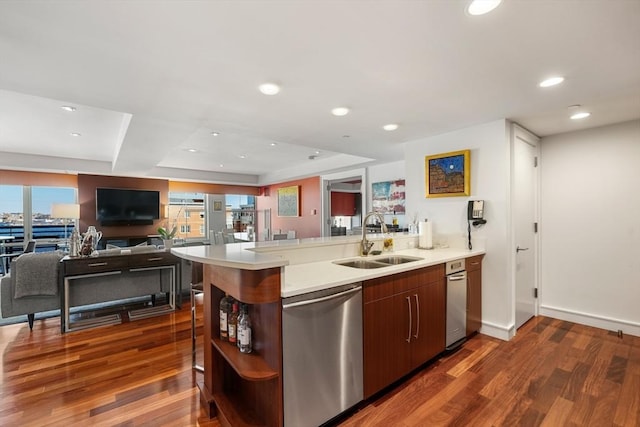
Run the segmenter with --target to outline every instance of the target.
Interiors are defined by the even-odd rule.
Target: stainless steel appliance
[[[467,277],[465,269],[465,259],[446,262],[447,288],[446,332],[446,350],[452,350],[457,348],[465,342],[466,338],[467,282]]]
[[[291,427],[318,426],[363,400],[363,351],[362,328],[362,285],[358,283],[283,299],[282,323],[283,333],[283,372],[284,402],[284,426]]]

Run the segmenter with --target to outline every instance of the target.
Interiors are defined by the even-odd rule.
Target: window
[[[6,252],[11,252],[15,250],[21,250],[25,240],[35,239],[39,241],[37,247],[38,251],[54,250],[59,246],[56,242],[45,244],[44,240],[50,241],[63,239],[70,234],[75,225],[74,220],[58,218],[51,218],[51,208],[54,203],[72,204],[77,202],[77,189],[67,187],[55,187],[0,185],[0,235],[13,236],[13,241],[4,243]]]
[[[203,233],[196,232],[192,233],[192,230],[200,230],[200,226],[204,227],[205,221],[204,215],[200,217],[200,212],[204,211],[204,193],[187,193],[169,192],[169,201],[167,226],[170,228],[176,227],[179,231],[176,237],[188,240],[202,240]]]

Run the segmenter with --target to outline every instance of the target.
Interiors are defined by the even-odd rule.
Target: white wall
[[[620,124],[543,138],[541,142],[541,301],[541,314],[614,330],[620,329],[640,337],[640,120]]]
[[[371,166],[367,168],[367,177],[369,190],[371,189],[373,183],[379,182],[392,181],[406,178],[405,161],[397,161],[380,165]],[[399,227],[404,227],[408,224],[407,215],[396,215]],[[372,199],[372,191],[369,191],[367,201],[367,211],[371,211],[373,206]],[[391,224],[393,215],[387,215],[384,223]]]
[[[513,286],[510,272],[511,258],[507,249],[509,238],[510,138],[509,123],[505,119],[492,122],[429,138],[409,142],[405,144],[405,154],[407,205],[407,213],[418,212],[420,219],[427,217],[433,223],[434,243],[447,242],[451,244],[464,244],[467,234],[466,206],[468,200],[484,199],[486,225],[472,232],[474,247],[485,245],[486,253],[483,264],[483,320],[482,333],[508,340],[513,332],[514,314],[512,291]],[[425,156],[465,149],[471,149],[471,197],[426,198],[425,177]]]

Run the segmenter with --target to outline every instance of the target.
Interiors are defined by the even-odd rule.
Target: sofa
[[[45,252],[22,255],[12,260],[9,274],[0,278],[0,305],[2,317],[27,315],[29,326],[32,330],[36,313],[61,309],[61,300],[59,285],[59,274],[63,253]],[[124,271],[120,274],[103,276],[77,278],[70,289],[69,302],[71,307],[82,306],[150,295],[153,300],[156,294],[170,292],[170,270],[143,270],[141,271]],[[131,253],[152,252],[158,250],[153,246],[110,249],[98,251],[98,256],[126,255]],[[53,290],[50,283],[42,285],[52,280],[57,284]],[[176,291],[179,295],[181,287],[179,278]],[[21,257],[31,257],[28,264]],[[19,286],[24,285],[27,280],[26,291]],[[42,272],[49,272],[43,280]],[[53,271],[49,269],[54,261]]]

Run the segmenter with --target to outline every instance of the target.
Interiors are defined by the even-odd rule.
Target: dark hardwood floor
[[[612,332],[539,316],[531,320],[521,328],[515,338],[507,342],[480,335],[474,337],[459,351],[449,356],[443,357],[368,404],[341,424],[341,426],[617,426],[640,426],[640,338],[631,336],[620,338]]]
[[[622,339],[606,331],[539,316],[526,324],[509,343],[481,335],[472,338],[459,352],[441,358],[382,395],[361,406],[358,411],[339,422],[341,426],[634,426],[640,426],[640,337],[626,336]],[[36,320],[33,332],[24,324],[0,327],[0,348],[2,363],[0,378],[0,426],[218,426],[217,420],[208,420],[201,409],[196,381],[203,375],[191,370],[190,313],[188,303],[177,313],[122,324],[59,335],[59,318]]]

